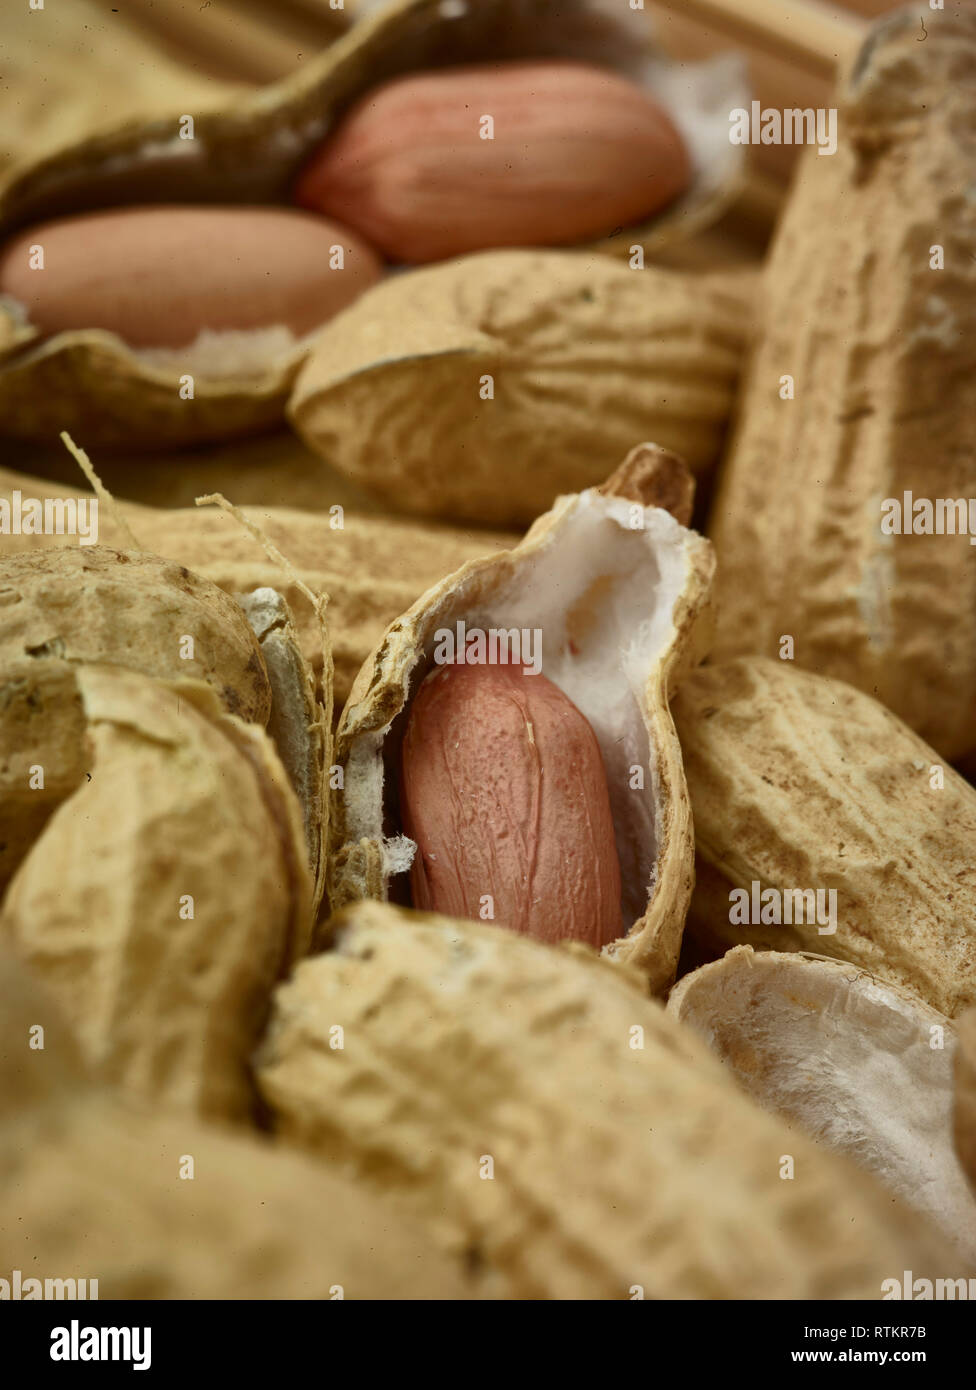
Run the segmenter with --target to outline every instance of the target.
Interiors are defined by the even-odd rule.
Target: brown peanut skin
[[[683,140],[664,109],[642,88],[609,71],[582,63],[549,61],[466,66],[445,71],[414,74],[384,84],[362,99],[301,174],[296,190],[297,203],[343,221],[395,260],[422,263],[494,247],[569,244],[604,234],[658,212],[688,187],[692,171]],[[482,117],[493,118],[493,138],[481,137]]]
[[[517,665],[450,665],[435,667],[421,686],[411,708],[401,756],[401,806],[404,830],[418,845],[410,878],[415,908],[475,919],[482,917],[484,894],[492,897],[495,923],[544,941],[576,939],[599,948],[621,935],[621,881],[606,776],[597,739],[585,718],[562,691],[540,673],[533,676]]]

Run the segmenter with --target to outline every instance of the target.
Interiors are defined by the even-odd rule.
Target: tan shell
[[[87,761],[85,745],[86,719],[71,665],[60,661],[39,661],[27,658],[0,662],[0,886],[0,895],[54,810],[83,780]],[[43,786],[38,786],[39,769],[43,769]]]
[[[518,538],[512,534],[457,529],[346,512],[339,530],[328,513],[317,514],[281,507],[249,507],[241,509],[282,551],[311,590],[328,594],[335,667],[335,696],[342,702],[365,658],[387,626],[433,583],[472,559],[510,547]],[[309,600],[235,520],[216,508],[158,509],[121,502],[116,507],[143,543],[151,544],[156,553],[186,565],[232,595],[263,586],[275,587],[286,599],[299,632],[302,649],[318,675],[322,670],[321,630]],[[0,470],[0,499],[19,489],[30,498],[85,496],[81,490]],[[0,550],[4,554],[63,547],[65,536],[3,535]],[[99,514],[99,537],[113,544],[128,544],[108,510]]]
[[[515,1298],[879,1298],[883,1279],[904,1270],[958,1273],[961,1260],[940,1234],[846,1162],[822,1151],[750,1102],[698,1040],[643,995],[635,973],[577,948],[553,948],[494,928],[363,903],[339,915],[334,951],[308,959],[276,994],[271,1024],[257,1060],[258,1083],[283,1135],[353,1173],[362,1186],[394,1196],[402,1210],[418,1215],[446,1248],[495,1273],[504,1296]],[[795,1157],[795,1180],[779,1177],[782,1154]]]
[[[796,670],[790,663],[744,658],[698,671],[684,683],[674,707],[694,817],[698,856],[698,880],[688,928],[714,951],[742,942],[773,950],[809,950],[843,959],[879,978],[910,990],[949,1018],[976,1001],[976,870],[972,861],[976,833],[976,791],[877,701],[845,684]],[[735,925],[730,922],[730,889],[750,890],[755,881],[765,889],[837,891],[837,932],[822,935],[818,925]],[[941,768],[944,787],[932,787],[934,768]]]
[[[0,235],[28,223],[89,208],[140,202],[289,203],[296,174],[349,106],[373,85],[404,72],[491,57],[575,56],[609,64],[647,83],[672,111],[692,149],[698,173],[689,193],[648,226],[624,230],[600,244],[603,251],[627,253],[636,240],[649,252],[685,238],[717,218],[739,191],[744,151],[728,143],[728,110],[745,99],[745,84],[728,63],[667,64],[652,55],[645,15],[610,16],[591,0],[571,0],[548,18],[532,0],[483,0],[455,9],[435,0],[397,0],[359,23],[290,78],[209,109],[194,108],[194,139],[179,138],[184,105],[164,119],[132,120],[7,171],[0,182]],[[219,378],[196,373],[194,400],[180,399],[178,371],[154,368],[111,335],[92,331],[61,334],[44,344],[22,346],[0,361],[0,412],[7,434],[45,439],[52,419],[90,444],[131,441],[152,447],[252,433],[279,418],[304,344],[263,358],[258,368]],[[11,334],[0,309],[0,345]]]
[[[307,949],[311,930],[311,893],[300,810],[283,769],[264,731],[225,714],[212,691],[200,682],[162,683],[113,667],[76,666],[73,672],[88,728],[89,777],[57,808],[10,883],[0,914],[0,931],[47,983],[73,1026],[87,1058],[106,1075],[159,1101],[218,1117],[243,1118],[252,1104],[246,1057],[263,1023],[271,986],[287,965]]]
[[[951,1023],[912,994],[844,964],[805,954],[754,953],[750,947],[739,947],[680,980],[670,994],[667,1011],[700,1034],[753,1099],[834,1152],[843,1154],[869,1171],[908,1204],[934,1219],[970,1263],[976,1264],[976,1203],[953,1147],[952,1119],[955,1031]]]
[[[171,1116],[155,1103],[140,1108],[90,1083],[52,1002],[26,970],[5,951],[0,956],[0,1106],[4,1128],[0,1144],[0,1265],[7,1280],[19,1269],[23,1278],[96,1279],[98,1299],[465,1298],[477,1289],[477,1281],[436,1249],[429,1237],[397,1215],[392,1206],[343,1175],[296,1154],[277,1152],[265,1141],[212,1128],[189,1116]],[[30,1042],[37,1025],[44,1029],[43,1051]]]
[[[750,316],[736,276],[703,277],[665,269],[632,270],[597,254],[514,250],[483,253],[404,273],[376,286],[320,332],[289,402],[289,418],[308,446],[373,495],[401,511],[505,526],[529,522],[561,494],[599,483],[638,439],[651,438],[680,454],[698,475],[715,465],[731,412]],[[493,398],[484,399],[485,379],[492,379]]]
[[[623,884],[622,938],[605,949],[642,967],[657,990],[672,980],[693,876],[692,831],[679,749],[668,707],[669,693],[685,667],[703,656],[709,635],[708,604],[713,562],[708,544],[661,509],[626,501],[627,485],[618,475],[606,494],[594,490],[560,499],[514,550],[466,565],[427,592],[391,626],[361,670],[342,715],[336,737],[335,762],[344,769],[344,786],[333,799],[330,899],[334,908],[359,897],[404,896],[414,844],[398,832],[396,767],[408,703],[432,664],[436,633],[463,620],[470,627],[528,628],[542,631],[542,672],[569,697],[594,729],[606,769]],[[640,469],[641,450],[619,470],[623,478]],[[643,768],[644,786],[631,790],[632,768]]]
[[[51,536],[61,546],[18,556],[5,538],[0,559],[0,663],[29,656],[39,659],[52,657],[80,663],[105,662],[159,677],[202,679],[212,686],[229,712],[249,721],[265,724],[271,709],[271,691],[257,642],[239,606],[209,580],[155,554],[110,549],[104,546],[64,545],[64,536]],[[184,659],[181,644],[187,636],[193,639],[194,656]]]
[[[831,158],[809,150],[768,263],[762,330],[743,394],[740,423],[709,524],[723,577],[723,607],[716,656],[725,658],[751,651],[776,657],[783,633],[793,636],[800,665],[848,681],[882,700],[948,759],[976,746],[976,557],[966,535],[883,534],[881,526],[885,498],[967,499],[974,495],[972,461],[976,445],[976,204],[962,194],[971,184],[974,134],[970,73],[976,58],[976,12],[961,5],[924,15],[928,39],[922,42],[915,10],[888,19],[874,31],[840,97],[838,150]],[[783,374],[795,378],[795,400],[778,398]],[[931,269],[932,247],[944,244],[945,269]]]
[[[266,729],[274,744],[302,810],[308,859],[313,881],[312,912],[317,915],[323,898],[326,874],[329,798],[328,777],[332,759],[332,688],[319,689],[302,649],[291,611],[281,594],[272,588],[260,587],[237,599],[259,641],[272,690],[272,706]],[[329,665],[323,675],[328,688]]]
[[[976,1010],[967,1013],[959,1022],[959,1045],[956,1057],[956,1088],[954,1108],[954,1134],[956,1147],[960,1160],[974,1190],[976,1190]]]

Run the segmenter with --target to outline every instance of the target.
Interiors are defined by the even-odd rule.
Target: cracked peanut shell
[[[468,564],[427,591],[387,632],[361,669],[341,717],[336,736],[335,759],[344,774],[333,801],[330,900],[334,909],[360,897],[405,899],[415,844],[402,833],[398,793],[400,751],[411,700],[433,664],[440,633],[455,633],[460,621],[469,629],[524,629],[541,633],[541,669],[590,723],[603,759],[622,880],[621,936],[605,950],[640,966],[659,990],[673,979],[693,876],[693,834],[679,748],[668,706],[669,694],[686,669],[704,655],[710,633],[709,599],[713,568],[710,546],[659,506],[644,503],[661,478],[688,477],[679,459],[645,445],[627,459],[605,488],[560,498],[512,551]],[[648,456],[658,465],[657,472],[644,476]]]
[[[683,977],[669,994],[668,1012],[699,1034],[754,1100],[832,1151],[845,1155],[873,1174],[907,1204],[932,1217],[969,1263],[976,1264],[976,1202],[953,1146],[953,1062],[957,1052],[956,1031],[950,1021],[908,991],[839,962],[804,953],[756,952],[745,945]]]
[[[353,103],[377,84],[404,73],[492,58],[575,57],[609,66],[648,85],[678,122],[691,150],[696,175],[687,193],[648,225],[625,229],[598,244],[611,255],[639,242],[647,252],[682,241],[719,217],[739,191],[744,151],[728,143],[727,111],[746,97],[739,67],[724,60],[694,65],[670,63],[654,52],[644,15],[611,14],[590,0],[572,0],[550,13],[530,0],[483,0],[447,8],[438,0],[397,0],[362,19],[291,78],[187,113],[185,105],[167,117],[126,121],[6,170],[0,178],[0,237],[49,218],[96,209],[144,203],[292,205],[298,173]],[[281,419],[298,363],[308,344],[276,328],[211,342],[194,368],[194,397],[181,396],[180,367],[157,365],[112,334],[89,329],[24,340],[23,313],[9,300],[0,309],[0,411],[7,434],[30,439],[47,438],[51,419],[89,444],[181,445],[254,433]],[[185,115],[194,118],[193,139],[185,138]]]

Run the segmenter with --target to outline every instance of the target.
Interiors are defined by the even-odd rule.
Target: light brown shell
[[[272,707],[266,727],[302,809],[308,860],[313,882],[312,914],[317,917],[323,898],[326,875],[329,799],[328,780],[332,759],[332,710],[331,665],[327,661],[323,674],[324,690],[316,681],[310,664],[303,653],[291,610],[281,594],[270,587],[260,587],[247,594],[238,595],[238,601],[259,641],[272,692]]]
[[[844,964],[807,954],[771,952],[757,954],[744,945],[681,979],[670,994],[667,1009],[680,1022],[694,1028],[754,1100],[832,1151],[845,1155],[874,1175],[908,1204],[931,1217],[970,1263],[976,1264],[976,1203],[953,1147],[952,1119],[955,1031],[950,1021],[907,991]]]
[[[880,703],[848,685],[798,670],[791,663],[744,658],[699,670],[684,683],[673,706],[694,817],[698,856],[698,878],[688,929],[714,952],[742,942],[773,950],[808,950],[850,961],[857,968],[909,990],[951,1018],[976,1001],[976,791]],[[738,925],[730,922],[730,889],[750,890],[753,881],[765,888],[837,891],[837,933],[821,935],[817,925]],[[942,768],[943,788],[931,784],[934,768]]]
[[[87,724],[86,780],[56,810],[13,877],[0,912],[0,931],[52,990],[92,1064],[111,1078],[154,1099],[212,1116],[240,1119],[248,1115],[252,1097],[245,1059],[264,1021],[271,986],[288,964],[307,950],[311,932],[311,893],[300,808],[270,741],[262,730],[224,713],[211,689],[200,682],[161,683],[116,667],[75,666],[72,671]]]
[[[0,1265],[8,1282],[17,1269],[23,1278],[96,1279],[98,1299],[278,1299],[283,1298],[460,1299],[476,1294],[479,1281],[436,1249],[430,1237],[347,1176],[296,1154],[276,1151],[264,1140],[212,1128],[187,1115],[173,1116],[153,1101],[143,1108],[91,1083],[51,1000],[25,968],[5,950],[0,953],[0,1103],[4,1127],[0,1143]],[[44,1029],[43,1050],[31,1043],[31,1029]]]
[[[29,656],[39,660],[51,657],[79,663],[105,662],[159,677],[199,679],[211,685],[228,711],[248,721],[266,724],[271,708],[271,690],[258,643],[239,605],[208,579],[156,554],[66,543],[63,535],[46,538],[61,544],[55,549],[32,548],[29,554],[14,554],[13,537],[4,537],[0,552],[0,663]],[[181,644],[186,637],[192,637],[194,656],[184,659]]]
[[[696,1037],[643,995],[636,973],[579,948],[551,947],[494,928],[363,903],[339,915],[333,951],[306,960],[276,994],[271,1024],[257,1060],[257,1079],[282,1135],[351,1172],[365,1188],[393,1196],[402,1210],[419,1216],[448,1252],[463,1250],[472,1264],[492,1271],[504,1296],[514,1298],[880,1298],[882,1280],[905,1269],[960,1274],[961,1259],[943,1237],[852,1165],[823,1151],[751,1103]],[[780,1178],[782,1155],[794,1156],[795,1179]]]
[[[639,439],[652,439],[680,454],[698,475],[708,474],[719,456],[745,351],[750,315],[738,277],[696,275],[650,267],[636,271],[596,254],[515,250],[483,253],[408,272],[377,285],[321,330],[289,400],[289,419],[310,448],[378,499],[400,511],[500,526],[528,523],[558,496],[599,482]],[[493,398],[483,399],[484,379],[492,379]]]
[[[959,1022],[959,1045],[956,1057],[956,1088],[954,1108],[954,1137],[959,1158],[972,1186],[976,1191],[976,1010],[970,1010]]]
[[[659,91],[693,145],[699,173],[689,192],[646,227],[627,229],[599,243],[602,251],[627,254],[635,241],[650,251],[684,239],[718,217],[740,190],[743,151],[727,140],[727,111],[745,96],[745,86],[727,64],[666,64],[653,55],[645,15],[609,14],[590,0],[571,0],[549,16],[532,0],[482,0],[453,9],[436,0],[396,0],[361,21],[289,79],[194,112],[194,139],[179,138],[183,105],[170,116],[125,122],[7,171],[0,180],[0,235],[28,223],[92,208],[138,202],[289,203],[296,174],[352,103],[373,86],[403,72],[494,57],[576,56],[614,66]],[[7,433],[23,438],[47,438],[51,419],[91,444],[129,441],[151,447],[254,433],[280,417],[304,344],[246,375],[196,376],[194,400],[180,399],[179,372],[155,369],[113,335],[91,331],[60,334],[45,343],[24,344],[0,359],[0,413]],[[14,331],[0,307],[0,345]]]
[[[926,40],[922,42],[915,10],[891,17],[876,27],[839,99],[838,150],[831,158],[809,150],[768,262],[758,345],[743,391],[739,423],[709,524],[724,581],[716,658],[755,652],[776,657],[783,634],[794,637],[797,663],[845,680],[881,699],[948,759],[976,747],[976,554],[965,535],[882,534],[882,503],[908,492],[929,500],[973,498],[973,456],[976,451],[976,202],[967,197],[976,140],[971,75],[976,56],[976,11],[959,5],[925,14]],[[779,399],[780,381],[786,373],[795,379],[795,400]],[[945,269],[930,268],[934,246],[944,246]]]
[[[345,700],[359,667],[386,627],[432,584],[472,559],[510,547],[518,540],[515,534],[455,528],[345,512],[340,530],[328,513],[317,514],[284,507],[244,507],[244,515],[259,526],[288,559],[311,591],[328,595],[337,701]],[[231,516],[215,508],[159,509],[119,501],[117,509],[134,530],[138,541],[206,578],[232,596],[264,585],[278,589],[291,608],[303,651],[319,677],[323,669],[320,626],[305,595]],[[16,489],[31,498],[85,496],[81,490],[0,469],[0,498],[10,498]],[[60,548],[66,543],[63,536],[30,534],[0,536],[0,555]],[[129,543],[104,507],[99,514],[99,538],[119,546]]]
[[[606,489],[561,498],[514,550],[466,565],[427,592],[390,627],[358,675],[337,728],[335,760],[344,769],[344,784],[333,800],[330,899],[334,908],[359,897],[403,896],[414,844],[398,833],[397,759],[409,702],[432,664],[436,633],[464,619],[468,626],[541,629],[543,646],[542,672],[568,695],[594,729],[606,769],[623,884],[622,937],[605,949],[643,968],[656,990],[666,987],[673,977],[693,878],[693,835],[679,749],[668,707],[669,694],[686,667],[700,659],[707,647],[712,559],[708,544],[661,509],[627,501],[630,474],[639,474],[645,451],[637,450]],[[631,789],[631,769],[637,764],[647,773],[643,788]],[[644,529],[629,529],[636,514]]]

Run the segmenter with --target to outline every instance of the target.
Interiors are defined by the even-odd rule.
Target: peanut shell
[[[270,86],[188,112],[183,104],[166,117],[133,120],[70,143],[0,173],[0,236],[42,219],[114,205],[156,202],[243,204],[291,203],[296,175],[354,101],[379,82],[403,73],[465,62],[564,56],[602,63],[644,82],[670,110],[690,147],[696,176],[688,193],[647,226],[627,229],[598,243],[602,251],[629,255],[631,244],[641,243],[647,252],[681,241],[718,218],[739,191],[744,151],[728,142],[727,112],[746,98],[739,64],[724,59],[696,65],[668,63],[653,51],[644,15],[610,14],[593,0],[571,0],[550,13],[530,0],[484,0],[455,9],[435,0],[396,0],[355,25],[294,75]],[[19,438],[46,439],[52,418],[89,445],[126,442],[156,447],[246,435],[279,421],[305,342],[253,334],[210,354],[210,368],[194,372],[194,398],[180,396],[180,369],[156,367],[113,335],[87,330],[61,334],[46,342],[22,342],[0,358],[0,412],[6,432]],[[0,343],[16,334],[13,310],[0,330]],[[194,117],[193,139],[183,138],[182,117]]]
[[[758,953],[744,945],[682,978],[670,993],[667,1009],[677,1020],[694,1028],[754,1100],[832,1151],[845,1155],[873,1174],[907,1204],[932,1217],[969,1263],[976,1263],[976,1203],[953,1147],[952,1119],[955,1030],[949,1021],[914,995],[842,963],[806,954],[774,952]]]
[[[273,742],[302,809],[309,866],[313,880],[312,911],[317,916],[325,887],[329,805],[328,772],[332,762],[332,711],[331,670],[328,661],[323,672],[324,691],[318,688],[310,664],[303,654],[291,611],[280,592],[263,586],[237,599],[258,639],[272,689],[272,706],[266,729]]]
[[[259,646],[240,607],[211,581],[155,554],[64,544],[63,537],[52,536],[59,548],[15,555],[7,537],[0,551],[0,662],[31,656],[38,660],[51,657],[79,663],[105,662],[159,677],[200,679],[211,685],[229,712],[247,721],[266,724],[271,708],[271,691]],[[187,638],[193,639],[193,656],[185,655]]]
[[[713,953],[743,942],[765,950],[807,950],[839,958],[885,981],[911,991],[950,1019],[976,1000],[976,876],[971,849],[976,835],[976,790],[940,761],[938,755],[883,705],[850,686],[796,669],[791,664],[754,657],[702,668],[683,684],[674,708],[694,817],[698,856],[698,878],[688,929]],[[836,933],[821,932],[819,924],[740,924],[730,921],[730,890],[752,891],[753,882],[765,889],[836,891]]]
[[[282,1135],[354,1175],[365,1188],[394,1197],[400,1209],[418,1216],[449,1253],[464,1250],[470,1262],[492,1270],[508,1298],[879,1298],[883,1279],[905,1270],[960,1274],[962,1262],[944,1237],[853,1166],[822,1150],[752,1104],[698,1039],[645,996],[635,973],[578,947],[551,947],[493,928],[362,902],[339,916],[333,950],[303,962],[289,982],[279,987],[268,1032],[257,1059],[257,1079]],[[782,1155],[794,1156],[795,1178],[781,1179]]]
[[[346,511],[341,529],[334,527],[329,513],[317,514],[281,507],[246,507],[241,510],[280,548],[311,591],[328,594],[337,701],[344,701],[363,661],[387,625],[431,585],[471,559],[510,547],[518,538],[510,533],[456,529]],[[292,611],[303,652],[318,674],[323,670],[321,627],[306,596],[231,517],[214,508],[160,509],[120,502],[116,510],[158,554],[185,565],[232,596],[265,585],[279,590]],[[0,501],[20,489],[24,496],[39,499],[86,496],[82,490],[0,469]],[[64,536],[13,534],[0,537],[0,555],[62,548]],[[99,512],[99,538],[118,545],[129,544],[109,512]]]
[[[98,1299],[463,1298],[478,1294],[479,1281],[439,1252],[427,1236],[349,1178],[299,1155],[276,1151],[265,1141],[211,1127],[190,1116],[169,1114],[156,1104],[143,1107],[95,1084],[86,1072],[54,1004],[27,970],[5,950],[0,955],[0,1108],[4,1118],[0,1157],[0,1262],[6,1279],[17,1269],[27,1278],[82,1278],[98,1281]],[[43,1050],[30,1040],[39,1024],[44,1030]]]
[[[214,1117],[244,1119],[253,1099],[245,1059],[263,1023],[272,984],[288,964],[308,948],[311,930],[311,893],[301,813],[283,768],[263,731],[224,713],[211,689],[199,682],[164,684],[116,667],[72,667],[87,726],[88,776],[53,814],[12,879],[0,912],[0,931],[50,988],[74,1029],[87,1060],[107,1077],[159,1100]]]
[[[717,460],[732,407],[749,317],[736,276],[704,277],[655,268],[633,270],[597,255],[518,250],[482,253],[399,275],[376,286],[320,332],[288,403],[289,420],[308,445],[342,473],[386,504],[409,513],[501,526],[528,523],[561,494],[601,482],[638,439],[649,438],[680,454],[698,475],[706,475]],[[484,397],[486,378],[493,382],[491,398]]]
[[[333,800],[330,899],[334,909],[359,897],[403,897],[415,845],[401,833],[397,791],[399,756],[409,703],[433,663],[438,631],[454,631],[459,620],[471,627],[538,630],[542,636],[542,672],[572,701],[594,730],[606,772],[623,886],[621,916],[628,930],[605,950],[642,967],[657,990],[673,979],[693,876],[693,836],[679,748],[668,708],[669,694],[686,667],[700,659],[707,647],[712,558],[708,544],[663,510],[613,493],[642,468],[643,450],[625,462],[606,494],[595,489],[559,499],[513,550],[467,564],[432,588],[389,628],[360,671],[339,721],[334,758],[345,772]]]
[[[885,500],[903,505],[905,493],[934,501],[972,498],[976,423],[976,202],[961,193],[970,185],[976,137],[972,72],[976,57],[976,12],[958,4],[924,16],[928,39],[920,41],[918,14],[909,10],[878,23],[839,95],[839,144],[833,158],[808,150],[768,262],[758,344],[746,378],[735,436],[709,523],[725,585],[715,657],[778,653],[783,634],[794,637],[796,661],[808,669],[840,678],[879,698],[945,757],[953,759],[976,746],[976,564],[968,536],[883,533]],[[782,380],[793,378],[795,399],[781,399]],[[945,268],[932,268],[940,250]]]

